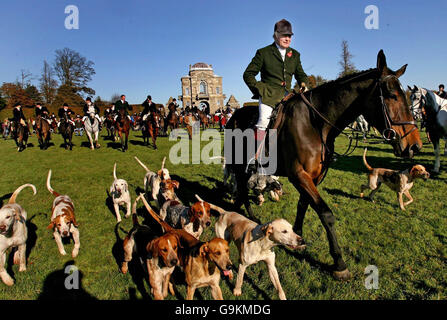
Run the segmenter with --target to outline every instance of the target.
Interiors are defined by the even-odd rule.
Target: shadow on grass
[[[343,197],[357,200],[358,199],[363,199],[359,196],[355,196],[357,195],[350,194],[341,190],[335,189],[324,188],[322,189],[331,195],[336,196],[341,196]]]
[[[133,145],[140,146],[148,146],[141,140],[129,140],[129,143]]]
[[[10,193],[6,194],[1,197],[0,198],[0,207],[4,206],[3,205],[4,200],[8,200],[6,199],[10,200],[9,199],[12,195],[14,193]]]
[[[117,150],[121,150],[122,148],[121,141],[120,143],[118,139],[118,142],[108,142],[107,144],[107,148],[111,148]]]
[[[197,202],[195,195],[196,194],[205,201],[210,202],[226,210],[231,211],[235,211],[234,206],[223,199],[224,198],[223,183],[217,179],[204,175],[199,175],[205,179],[209,182],[214,183],[217,187],[211,188],[203,185],[199,182],[193,181],[189,181],[179,176],[175,175],[171,175],[172,180],[177,180],[180,184],[179,188],[176,192],[178,197],[182,200],[182,202],[186,205]]]
[[[84,289],[82,284],[83,274],[80,270],[70,272],[68,267],[75,266],[74,261],[72,260],[65,263],[62,269],[52,272],[46,277],[43,285],[42,292],[37,299],[40,300],[57,300],[80,301],[89,301],[98,300],[93,296],[91,295]],[[66,288],[67,283],[70,287]],[[68,288],[72,287],[72,289]]]
[[[140,259],[137,254],[134,254],[131,261],[128,264],[128,271],[131,276],[133,281],[144,300],[151,300],[150,296],[146,290],[144,283],[148,278]],[[121,238],[119,232],[120,231],[127,235],[128,232],[121,228],[119,223],[117,223],[114,230],[116,241],[112,248],[112,253],[114,257],[118,267],[119,272],[121,272],[121,265],[124,260],[124,254],[123,243],[125,242]],[[129,299],[133,300],[137,300],[135,288],[129,288]]]
[[[60,144],[59,148],[61,148],[69,150],[69,146],[70,148],[68,141],[67,144],[63,143]],[[76,146],[72,141],[72,147],[75,147]]]

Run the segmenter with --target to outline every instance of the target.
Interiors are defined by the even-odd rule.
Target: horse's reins
[[[404,138],[415,130],[417,129],[417,123],[413,120],[409,121],[397,122],[392,119],[390,115],[389,109],[384,100],[382,88],[380,84],[384,80],[377,79],[376,86],[378,85],[380,93],[380,98],[382,106],[382,111],[384,115],[385,121],[385,128],[382,133],[383,138],[388,142],[396,139],[397,132],[391,127],[394,125],[413,125],[413,127],[410,131],[406,133],[401,137],[399,135],[399,140]],[[392,77],[398,78],[394,75],[389,75],[384,78]],[[391,135],[387,135],[386,133],[391,133]]]

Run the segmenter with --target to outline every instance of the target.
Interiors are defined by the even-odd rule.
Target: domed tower
[[[191,107],[191,108],[195,106],[203,110],[208,105],[210,108],[210,113],[214,113],[216,109],[224,107],[224,101],[227,96],[223,94],[222,83],[222,77],[214,74],[212,66],[202,62],[200,62],[193,65],[189,65],[189,75],[181,78],[182,90],[182,94],[178,98],[182,103],[183,109],[187,106]]]

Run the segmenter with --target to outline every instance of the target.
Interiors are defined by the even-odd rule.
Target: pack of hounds
[[[238,213],[229,211],[202,199],[199,195],[195,195],[197,201],[190,206],[185,206],[175,193],[180,187],[179,182],[172,179],[163,159],[160,171],[153,172],[135,156],[136,160],[146,172],[143,179],[144,193],[139,194],[132,204],[127,181],[116,177],[116,162],[113,169],[113,182],[110,188],[110,196],[112,200],[118,226],[121,221],[120,207],[126,207],[126,218],[132,217],[133,226],[123,241],[124,256],[119,269],[124,275],[129,271],[128,264],[133,259],[137,259],[146,272],[154,299],[163,300],[170,293],[175,296],[176,287],[171,276],[176,268],[182,272],[187,286],[187,300],[193,300],[195,289],[210,286],[213,299],[223,299],[220,283],[222,276],[233,281],[233,263],[230,258],[230,248],[229,243],[234,242],[239,254],[239,263],[236,282],[233,293],[236,297],[241,295],[245,270],[249,266],[264,260],[268,268],[268,273],[280,299],[285,300],[286,295],[281,285],[275,263],[274,247],[280,245],[296,250],[303,250],[306,245],[300,236],[294,232],[291,224],[284,219],[279,218],[264,224],[259,224]],[[0,278],[7,286],[12,286],[15,282],[5,269],[6,251],[11,248],[15,250],[13,258],[14,264],[19,264],[19,272],[26,271],[26,243],[28,234],[26,225],[27,213],[16,201],[18,194],[27,187],[31,188],[35,196],[37,190],[33,184],[24,184],[14,191],[7,204],[0,209]],[[381,168],[373,168],[366,162],[366,148],[362,159],[368,171],[368,185],[361,185],[361,198],[365,189],[371,188],[370,200],[383,182],[397,193],[400,208],[404,210],[413,200],[409,192],[417,178],[429,179],[429,174],[422,165],[415,165],[410,169],[399,171]],[[47,189],[54,196],[51,219],[48,229],[52,230],[57,247],[61,255],[66,255],[62,238],[73,238],[74,245],[71,254],[73,258],[78,256],[80,248],[80,232],[76,221],[74,203],[68,195],[62,195],[52,189],[50,182],[53,171],[49,170],[46,182]],[[139,222],[137,215],[137,205],[139,201],[143,202],[144,208],[159,228],[154,228]],[[211,210],[218,217],[214,225],[216,236],[208,241],[200,241],[201,234],[212,225]],[[151,200],[155,203],[158,213],[150,206]],[[403,194],[410,200],[404,203],[402,199]],[[250,182],[257,186],[257,177]]]

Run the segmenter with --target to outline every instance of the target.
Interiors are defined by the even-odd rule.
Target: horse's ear
[[[420,90],[419,89],[415,84],[413,90],[416,91]]]
[[[382,75],[387,68],[386,58],[384,53],[383,50],[380,50],[377,57],[377,68],[379,71]]]
[[[412,91],[412,88],[411,87],[407,85],[409,91]]]
[[[405,65],[400,68],[400,69],[395,72],[395,76],[398,78],[402,75],[403,75],[405,71],[408,64],[405,64]]]

